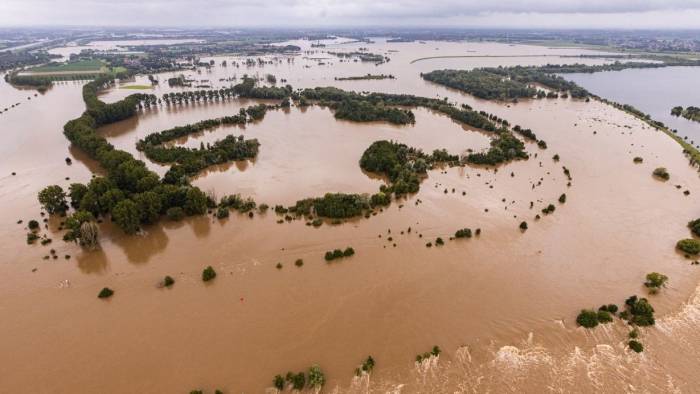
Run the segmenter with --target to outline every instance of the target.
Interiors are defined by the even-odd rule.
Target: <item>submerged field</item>
[[[95,60],[82,60],[82,61],[63,63],[34,67],[29,70],[33,73],[40,73],[63,72],[74,72],[99,71],[104,65],[103,61]]]
[[[59,127],[83,111],[80,82],[61,83],[32,101],[2,82],[3,100],[25,102],[0,117],[7,140],[0,148],[0,199],[1,275],[9,279],[0,289],[0,310],[9,318],[0,329],[0,351],[11,362],[1,363],[0,391],[188,392],[196,388],[234,392],[262,392],[272,387],[273,376],[319,364],[329,380],[324,391],[359,392],[513,392],[554,392],[694,391],[699,344],[693,329],[697,318],[699,269],[674,250],[676,240],[689,237],[686,223],[697,216],[699,178],[675,141],[632,116],[597,101],[565,99],[523,100],[513,105],[483,100],[421,80],[420,73],[436,69],[583,61],[559,56],[577,54],[582,50],[467,43],[386,43],[341,45],[327,51],[351,51],[361,45],[392,58],[387,64],[344,62],[325,53],[278,59],[257,67],[230,65],[185,75],[218,88],[232,83],[221,79],[271,73],[298,88],[332,85],[347,90],[413,94],[467,104],[531,129],[548,144],[547,150],[526,141],[529,159],[494,167],[473,166],[440,168],[429,171],[419,190],[374,216],[316,228],[299,221],[279,223],[274,212],[217,219],[210,215],[145,226],[143,234],[128,237],[109,223],[101,224],[101,249],[91,252],[60,240],[59,219],[51,218],[45,231],[55,239],[49,246],[25,245],[26,221],[40,218],[36,194],[44,185],[87,181],[102,169],[67,142]],[[366,147],[376,140],[393,140],[428,151],[441,147],[455,155],[487,148],[491,135],[464,126],[428,109],[414,109],[416,124],[399,126],[383,122],[359,123],[336,119],[327,107],[292,108],[268,113],[263,120],[242,126],[224,126],[175,141],[175,145],[196,147],[232,134],[261,141],[258,158],[205,170],[192,183],[219,196],[236,193],[274,206],[329,192],[374,193],[385,180],[363,172],[357,163]],[[145,108],[137,116],[99,129],[109,142],[143,160],[161,176],[168,169],[143,157],[134,144],[150,132],[231,114],[258,101],[235,100]],[[575,326],[578,310],[623,301],[631,294],[645,294],[644,274],[661,271],[670,277],[669,287],[651,298],[658,314],[657,326],[643,330],[645,351],[641,356],[627,350],[625,325],[621,321],[589,331]],[[99,97],[113,103],[148,81],[139,76],[131,89],[112,88]],[[414,357],[436,345],[444,349],[438,360],[416,366]],[[355,368],[370,355],[378,362],[370,377],[353,378]],[[352,246],[354,255],[328,264],[324,252]],[[335,80],[342,76],[390,73],[395,79]],[[146,94],[182,91],[164,83],[173,73],[159,75],[160,84]],[[478,237],[450,240],[457,229],[482,229]],[[666,167],[672,177],[666,184],[650,176],[655,167]],[[214,282],[202,283],[202,268],[211,265],[218,274]],[[95,297],[104,286],[116,291],[106,303]],[[557,211],[536,221],[534,216],[551,202]],[[176,279],[171,289],[156,287],[165,274]],[[459,56],[466,52],[482,57],[411,60],[436,56]],[[60,259],[42,260],[52,247]],[[439,237],[446,245],[425,247]],[[530,223],[527,232],[517,228],[522,221]],[[573,175],[570,187],[563,166]],[[43,116],[28,116],[39,108]]]

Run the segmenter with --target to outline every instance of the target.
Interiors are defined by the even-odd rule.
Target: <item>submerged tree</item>
[[[668,276],[664,275],[657,272],[653,272],[646,275],[646,281],[644,284],[649,290],[650,293],[653,294],[657,293],[661,288],[666,286],[666,282],[668,281]]]
[[[51,185],[41,190],[38,196],[38,200],[49,214],[62,214],[66,212],[68,208],[68,205],[66,201],[66,194],[60,186],[56,185]]]
[[[81,224],[80,229],[80,243],[88,249],[92,250],[97,248],[99,242],[98,239],[98,227],[96,223],[92,221],[86,221]]]
[[[314,365],[309,369],[308,376],[308,384],[310,388],[321,388],[325,383],[325,375],[321,369],[318,365]]]

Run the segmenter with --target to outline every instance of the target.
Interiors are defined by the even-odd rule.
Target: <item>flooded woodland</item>
[[[103,170],[63,136],[62,125],[84,112],[80,81],[59,82],[42,95],[0,82],[0,108],[12,107],[0,117],[5,142],[0,145],[0,275],[5,278],[0,286],[0,392],[187,392],[194,387],[231,392],[273,392],[272,377],[319,363],[327,374],[326,392],[527,392],[692,392],[697,390],[700,343],[695,330],[700,318],[700,269],[673,248],[677,240],[688,237],[687,221],[698,216],[700,180],[677,142],[634,117],[596,100],[550,99],[506,103],[487,101],[422,80],[419,74],[437,69],[556,63],[604,64],[606,58],[581,58],[577,55],[601,53],[576,49],[471,42],[345,43],[340,39],[312,49],[308,41],[292,42],[305,50],[298,56],[265,56],[266,63],[247,67],[241,57],[214,57],[215,68],[184,72],[185,76],[216,88],[229,86],[234,77],[272,74],[296,88],[335,86],[346,90],[413,94],[472,106],[531,129],[548,142],[546,150],[526,141],[529,158],[495,167],[471,166],[439,168],[429,171],[418,193],[409,195],[370,217],[313,227],[299,220],[279,223],[274,211],[219,219],[208,215],[146,226],[138,235],[126,235],[107,221],[101,225],[100,249],[91,252],[61,240],[60,218],[51,218],[43,231],[55,240],[48,246],[26,244],[26,222],[41,219],[37,192],[47,185],[85,182]],[[414,109],[416,124],[399,126],[383,122],[359,123],[335,119],[331,110],[321,106],[270,110],[264,119],[241,126],[224,126],[177,140],[174,145],[196,147],[232,134],[258,139],[261,148],[256,159],[210,167],[191,180],[193,184],[220,197],[235,193],[275,207],[328,192],[373,193],[387,180],[362,171],[357,161],[374,140],[394,140],[429,152],[440,147],[455,155],[488,148],[490,136],[427,109]],[[256,100],[227,99],[215,102],[163,105],[140,110],[137,116],[99,129],[110,143],[135,155],[161,176],[167,169],[136,151],[136,142],[150,133],[211,118],[233,115]],[[650,298],[657,313],[657,325],[643,329],[645,351],[639,355],[627,349],[627,326],[621,319],[591,331],[575,325],[579,310],[623,301],[632,294],[645,295],[644,276],[655,270],[669,276],[669,287]],[[381,64],[347,61],[327,53],[356,51],[360,46],[391,59]],[[99,99],[113,103],[138,90],[122,88],[149,82],[143,75],[103,92]],[[158,94],[184,90],[165,83],[182,72],[157,74],[160,85],[142,92]],[[325,251],[352,246],[356,255],[330,264],[324,260]],[[372,374],[355,377],[354,370],[370,354],[377,362]],[[417,364],[414,357],[436,345],[443,350],[439,357]],[[482,229],[477,237],[449,240],[458,228]],[[368,74],[393,74],[394,80],[335,80]],[[215,281],[203,284],[200,272],[209,264],[219,273]],[[671,180],[663,183],[650,175],[656,167],[667,167]],[[115,296],[103,303],[94,296],[105,286],[115,290]],[[157,287],[165,274],[176,279],[173,288]],[[534,219],[548,203],[556,205],[556,212]],[[444,246],[425,247],[439,237],[447,240]],[[53,247],[58,258],[43,259]],[[527,232],[517,226],[527,220]],[[566,204],[556,201],[565,192]]]

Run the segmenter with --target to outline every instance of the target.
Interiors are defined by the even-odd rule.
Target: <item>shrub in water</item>
[[[366,373],[370,373],[373,369],[375,365],[375,362],[372,356],[368,356],[368,358],[363,362],[361,366],[357,368],[355,372],[357,376],[360,376],[363,372]]]
[[[628,343],[629,348],[638,353],[641,353],[643,350],[643,345],[639,342],[635,340],[630,340]]]
[[[216,277],[216,273],[214,269],[210,266],[208,266],[203,270],[202,275],[202,279],[204,282],[208,282]]]
[[[286,381],[291,384],[292,384],[292,388],[296,390],[301,390],[305,387],[306,383],[306,378],[304,373],[302,372],[295,374],[291,372],[288,372],[286,376]]]
[[[223,219],[229,217],[229,210],[227,207],[223,207],[223,206],[217,209],[216,217],[219,219]]]
[[[99,292],[98,297],[99,298],[107,298],[111,297],[114,293],[114,291],[109,288],[105,287]]]
[[[596,311],[590,310],[582,310],[577,317],[576,321],[578,325],[587,328],[593,328],[597,326],[599,322],[598,321],[598,315]]]
[[[658,167],[660,168],[656,168],[653,172],[653,176],[663,180],[667,180],[670,179],[670,175],[667,170],[663,167]]]
[[[684,239],[679,241],[678,240],[676,247],[682,251],[690,255],[696,255],[700,253],[700,241],[693,239]]]
[[[27,234],[27,244],[33,244],[39,237],[38,235],[32,232],[28,233]]]
[[[646,282],[643,284],[648,288],[649,288],[651,293],[655,293],[661,288],[666,286],[666,282],[668,281],[668,276],[664,275],[657,272],[653,272],[646,275]]]
[[[597,318],[598,322],[603,324],[612,322],[613,320],[612,316],[608,311],[604,310],[599,310],[597,313]]]
[[[309,369],[308,378],[308,384],[310,388],[318,388],[322,387],[325,383],[325,376],[324,374],[318,365],[314,365]]]
[[[472,230],[469,228],[462,228],[464,229],[457,230],[455,234],[455,238],[471,238],[472,234]]]
[[[284,378],[280,375],[276,375],[273,380],[273,386],[280,391],[284,389],[284,385],[285,383]]]

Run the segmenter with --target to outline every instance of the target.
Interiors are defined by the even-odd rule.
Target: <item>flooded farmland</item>
[[[698,93],[698,81],[696,77],[697,70],[693,67],[671,67],[662,69],[650,70],[626,70],[621,73],[612,72],[592,74],[581,74],[569,75],[568,78],[598,95],[619,102],[630,104],[648,113],[655,119],[663,122],[671,128],[678,130],[679,135],[685,137],[695,145],[700,144],[700,123],[691,121],[684,118],[671,115],[671,108],[678,105],[689,106],[700,100],[700,93]]]
[[[22,103],[0,115],[5,138],[0,165],[0,274],[7,279],[0,288],[0,354],[1,392],[187,392],[193,387],[240,392],[271,392],[273,376],[319,364],[327,372],[327,392],[543,392],[693,392],[698,383],[697,371],[700,342],[694,332],[700,315],[700,269],[673,249],[677,240],[688,236],[686,223],[697,216],[699,178],[675,141],[632,116],[600,103],[569,99],[529,100],[509,104],[489,102],[424,81],[419,73],[445,68],[580,62],[598,64],[609,60],[577,57],[596,52],[520,45],[453,42],[389,43],[379,39],[374,44],[329,42],[325,48],[310,48],[308,41],[292,42],[307,51],[298,57],[272,56],[250,68],[238,57],[216,57],[210,71],[184,73],[202,85],[222,88],[247,75],[273,75],[296,88],[335,86],[348,90],[413,94],[467,104],[532,129],[547,142],[547,150],[526,142],[530,159],[492,168],[469,166],[431,170],[418,192],[372,216],[314,228],[301,221],[280,222],[274,212],[217,219],[209,215],[147,226],[141,235],[127,236],[107,222],[101,225],[101,249],[90,252],[60,240],[59,218],[50,219],[45,230],[55,240],[48,246],[26,245],[26,222],[41,218],[36,193],[48,184],[84,182],[102,169],[71,146],[62,133],[62,125],[84,111],[80,82],[61,82],[38,96],[0,82],[1,107]],[[261,141],[258,158],[206,170],[192,183],[219,196],[236,193],[273,206],[328,192],[374,193],[385,181],[362,172],[357,162],[374,140],[394,140],[428,151],[442,147],[455,155],[487,148],[490,136],[425,109],[415,109],[416,123],[408,126],[336,120],[328,107],[293,108],[269,112],[263,120],[244,126],[225,126],[174,142],[190,148],[234,134]],[[149,133],[206,119],[235,114],[253,101],[231,100],[143,109],[137,116],[99,130],[114,146],[132,153],[161,175],[168,169],[141,157],[134,143]],[[642,330],[646,350],[640,356],[626,348],[627,326],[620,321],[591,331],[575,326],[578,311],[610,303],[622,304],[630,294],[645,294],[644,275],[653,270],[670,276],[669,287],[651,298],[659,317],[656,326]],[[353,51],[361,47],[391,58],[384,64],[342,61],[328,51]],[[100,98],[112,103],[138,90],[121,88],[144,83],[143,76],[106,91]],[[354,247],[356,255],[332,265],[322,259],[328,249]],[[371,376],[354,377],[354,369],[370,354],[378,363]],[[159,86],[143,91],[159,95],[188,88],[170,88],[165,81],[179,73],[158,74]],[[444,350],[438,358],[416,365],[414,357],[436,345]],[[395,79],[340,81],[335,78],[369,74],[392,74]],[[479,237],[449,240],[458,228],[481,228]],[[213,284],[203,284],[200,272],[210,264],[220,274]],[[664,166],[672,176],[668,183],[651,177],[654,168]],[[106,285],[117,293],[105,304],[94,297]],[[176,279],[172,290],[156,287],[165,274]],[[557,212],[534,219],[551,202]],[[443,247],[425,247],[439,237],[448,240]],[[51,247],[60,258],[43,260]],[[525,233],[517,227],[524,220],[530,224]],[[568,196],[565,205],[556,201],[563,192]],[[571,170],[571,185],[561,166]]]

